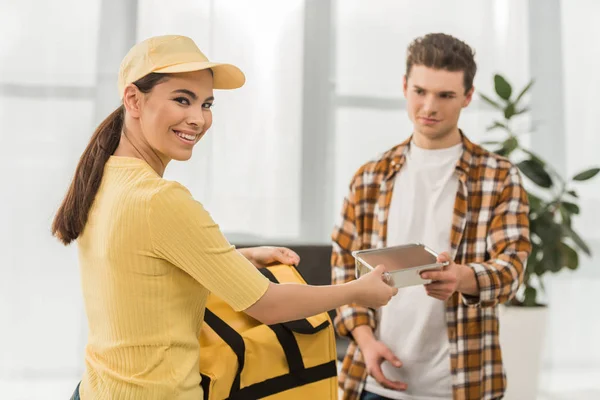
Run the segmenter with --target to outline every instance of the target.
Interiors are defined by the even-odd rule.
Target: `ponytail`
[[[125,116],[125,109],[122,105],[113,112],[98,126],[80,159],[71,185],[55,217],[52,227],[52,234],[60,240],[63,244],[67,245],[79,237],[87,222],[89,212],[99,188],[103,175],[105,165],[111,155],[113,155],[119,144]],[[150,73],[133,83],[141,92],[147,94],[158,84],[169,78],[170,74]]]
[[[67,245],[78,238],[82,232],[87,222],[89,212],[99,188],[103,175],[105,164],[118,147],[124,120],[124,106],[122,105],[114,111],[99,125],[82,155],[77,166],[75,174],[68,191],[54,219],[52,226],[52,234],[60,240],[63,244]]]

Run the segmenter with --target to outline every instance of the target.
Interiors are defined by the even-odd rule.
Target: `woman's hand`
[[[378,265],[375,269],[355,280],[349,283],[359,287],[354,302],[360,305],[375,309],[385,306],[398,291],[398,289],[389,285],[384,277],[385,269],[383,265]]]
[[[238,251],[254,265],[258,268],[263,268],[270,265],[278,263],[297,266],[300,261],[300,257],[293,251],[284,247],[261,246],[259,247],[246,248],[238,249]]]

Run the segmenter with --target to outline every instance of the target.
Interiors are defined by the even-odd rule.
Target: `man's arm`
[[[432,283],[424,285],[429,296],[445,301],[456,292],[461,292],[465,304],[471,306],[490,307],[509,300],[515,296],[518,286],[522,281],[526,260],[531,250],[529,235],[528,205],[526,193],[522,186],[517,167],[512,167],[504,182],[500,198],[493,212],[487,239],[487,248],[490,255],[490,260],[483,263],[472,263],[467,265],[455,264],[447,253],[440,254],[438,261],[451,263],[440,271],[427,271],[422,273],[423,279],[432,279]]]
[[[477,286],[477,294],[470,296],[469,291],[464,292],[463,301],[468,305],[486,307],[509,301],[514,297],[518,288],[522,281],[527,258],[531,251],[531,245],[529,233],[529,207],[527,194],[523,186],[517,167],[512,166],[504,182],[499,201],[493,212],[487,237],[487,249],[491,259],[483,263],[471,263],[467,266],[472,270]],[[471,281],[469,287],[473,286]]]
[[[474,271],[471,267],[464,265],[458,265],[458,280],[457,291],[465,295],[472,296],[479,296],[479,288],[476,275]]]
[[[382,362],[387,361],[397,367],[401,367],[402,363],[383,342],[381,342],[375,337],[374,332],[376,325],[375,310],[351,304],[338,308],[338,313],[335,322],[337,332],[342,336],[349,337],[356,342],[362,354],[366,370],[379,384],[391,390],[402,391],[407,389],[406,383],[389,379],[382,373],[381,366]],[[341,284],[355,279],[355,260],[350,252],[361,249],[361,232],[363,231],[361,218],[357,213],[356,203],[362,200],[355,189],[356,175],[348,195],[344,202],[341,218],[332,235],[333,242],[332,265],[333,271],[332,278],[333,284]]]
[[[361,242],[357,227],[356,208],[354,184],[354,179],[348,195],[344,200],[341,214],[332,234],[332,239],[333,249],[331,261],[332,269],[332,284],[342,284],[350,281],[355,280],[355,262],[351,252],[361,248]],[[375,316],[374,311],[368,308],[352,304],[341,307],[337,309],[337,315],[334,322],[338,334],[342,336],[352,336],[351,332],[358,326],[370,326],[373,330],[375,327]]]

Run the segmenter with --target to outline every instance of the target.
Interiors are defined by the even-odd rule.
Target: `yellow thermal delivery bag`
[[[204,321],[200,336],[200,370],[205,400],[248,400],[257,399],[280,400],[326,400],[337,399],[337,378],[335,337],[332,323],[327,312],[304,319],[281,324],[265,325],[241,312],[236,312],[222,300],[211,294],[208,298]],[[277,265],[259,270],[273,283],[306,283],[294,266]]]

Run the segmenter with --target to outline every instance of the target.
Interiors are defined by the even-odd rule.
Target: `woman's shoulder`
[[[151,205],[167,205],[171,206],[182,205],[191,202],[195,202],[191,193],[185,186],[176,181],[172,181],[161,178],[153,182],[152,183],[152,187],[150,195],[150,201]]]
[[[208,212],[200,202],[194,199],[190,191],[183,185],[175,181],[171,181],[163,179],[156,187],[151,196],[148,206],[148,216],[151,228],[155,227],[163,230],[166,226],[177,227],[177,229],[193,229],[211,226],[215,224],[212,218]]]
[[[152,172],[146,171],[136,171],[136,173],[122,176],[106,176],[101,188],[99,197],[114,202],[118,202],[130,205],[137,209],[163,203],[173,204],[178,202],[193,201],[192,195],[188,189],[178,182],[165,179]]]

